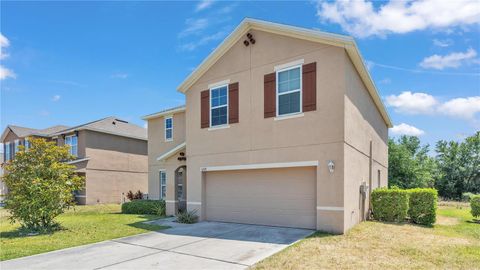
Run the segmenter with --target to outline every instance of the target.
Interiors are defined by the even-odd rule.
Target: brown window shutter
[[[228,95],[229,99],[228,101],[229,107],[229,123],[238,123],[239,121],[239,83],[237,82],[235,83],[229,84],[229,91]]]
[[[276,115],[276,72],[264,75],[264,118],[275,117]]]
[[[210,110],[209,106],[210,92],[209,90],[205,90],[201,92],[201,128],[208,128],[210,125]]]
[[[302,70],[302,86],[303,90],[302,95],[303,112],[312,111],[316,110],[316,62],[303,65]]]

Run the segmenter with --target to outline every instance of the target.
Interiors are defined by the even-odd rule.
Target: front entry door
[[[178,210],[182,212],[182,211],[186,210],[186,166],[180,166],[175,172],[175,180],[176,186],[175,184],[176,195],[176,199],[178,202]]]

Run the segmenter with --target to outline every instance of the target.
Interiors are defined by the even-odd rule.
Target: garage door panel
[[[315,228],[316,224],[316,167],[304,167],[302,168],[293,168],[249,170],[218,172],[208,172],[206,179],[206,220],[280,226],[307,228]]]

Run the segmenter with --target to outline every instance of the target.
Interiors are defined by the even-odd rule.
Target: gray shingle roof
[[[112,116],[70,128],[64,129],[51,135],[59,135],[75,131],[82,130],[89,130],[121,136],[147,140],[147,130],[144,128],[120,119],[116,117]]]

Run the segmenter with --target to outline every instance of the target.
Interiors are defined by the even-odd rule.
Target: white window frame
[[[15,139],[14,142],[14,154],[15,154],[19,151],[20,141],[19,139]]]
[[[160,171],[159,169],[159,198],[165,200],[167,196],[167,174],[165,169],[161,169]],[[162,174],[166,175],[165,176],[165,184],[162,184]],[[165,198],[162,193],[163,187],[165,187]]]
[[[65,136],[65,140],[64,143],[70,146],[69,153],[70,151],[70,154],[75,156],[78,157],[78,136],[74,134],[72,135]],[[72,148],[73,150],[73,145],[65,143],[67,142],[67,138],[71,137],[70,138],[76,137],[77,139],[76,149],[76,153],[73,153]]]
[[[164,139],[166,142],[171,141],[173,141],[173,131],[174,127],[173,116],[168,116],[164,118]],[[171,138],[167,138],[167,120],[170,119],[171,119],[171,128],[168,129],[171,129]]]
[[[10,145],[11,143],[10,142],[6,142],[5,145],[5,158],[6,160],[4,161],[10,161],[12,159],[11,156],[12,155]]]
[[[209,97],[209,105],[210,109],[209,114],[210,115],[209,120],[209,127],[212,128],[228,127],[229,123],[229,84],[224,84],[220,85],[210,88]],[[226,96],[227,102],[226,100],[226,105],[223,105],[212,107],[212,101],[211,103],[212,95],[212,91],[225,87],[226,87]],[[222,108],[220,107],[225,107],[227,108],[226,123],[224,124],[212,126],[212,110],[218,108]]]
[[[25,151],[29,149],[30,147],[30,141],[27,137],[26,139],[25,137],[24,142]]]
[[[302,64],[297,64],[295,65],[290,66],[280,69],[276,69],[276,117],[285,117],[300,114],[304,113],[303,112],[303,82],[302,84],[303,76],[302,72],[303,67]],[[288,92],[279,93],[279,73],[282,72],[291,70],[297,68],[301,69],[300,70],[300,88],[298,89],[287,91]],[[297,112],[285,114],[279,114],[279,97],[282,95],[294,93],[296,92],[300,92],[300,96],[299,100],[300,104],[300,110]]]

